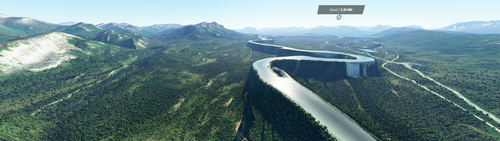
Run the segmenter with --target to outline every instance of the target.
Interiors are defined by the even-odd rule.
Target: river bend
[[[328,131],[339,140],[358,141],[366,141],[375,140],[368,132],[363,129],[346,115],[305,87],[300,84],[286,74],[281,77],[274,72],[270,63],[276,60],[303,60],[307,60],[333,62],[345,62],[347,67],[346,68],[347,76],[370,76],[370,74],[366,72],[366,68],[372,65],[376,65],[374,59],[368,57],[340,52],[322,51],[313,51],[296,49],[288,47],[255,42],[257,41],[250,41],[246,44],[252,49],[266,53],[285,57],[264,58],[253,63],[253,69],[256,70],[261,80],[273,87],[300,106],[322,124],[326,126]],[[339,55],[346,55],[354,57],[353,59],[340,59],[330,58]]]

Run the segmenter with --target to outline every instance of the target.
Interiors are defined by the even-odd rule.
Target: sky
[[[396,27],[415,25],[421,26],[427,29],[440,28],[459,22],[500,20],[500,0],[395,0],[254,0],[250,1],[236,0],[110,0],[0,0],[0,13],[15,17],[27,17],[52,23],[59,23],[71,21],[90,23],[94,24],[114,22],[119,23],[127,23],[138,26],[147,26],[155,24],[169,24],[174,23],[185,25],[214,21],[230,29],[241,29],[247,27],[254,27],[258,29],[268,27],[288,27],[292,26],[299,27],[336,26],[340,25],[357,26],[365,26],[388,25]],[[342,20],[335,20],[336,15],[317,15],[318,5],[365,5],[364,13],[360,15],[343,15]]]

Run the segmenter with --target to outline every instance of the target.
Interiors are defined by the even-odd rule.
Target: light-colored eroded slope
[[[68,60],[76,58],[77,57],[71,54],[72,50],[82,50],[68,43],[68,39],[73,38],[80,38],[75,36],[63,33],[57,32],[52,33],[36,36],[23,40],[19,40],[7,43],[0,48],[0,68],[1,74],[9,74],[14,72],[26,70],[35,71],[41,71],[59,66],[62,62]]]

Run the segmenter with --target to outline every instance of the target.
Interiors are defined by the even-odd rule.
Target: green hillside
[[[83,38],[90,39],[94,37],[96,35],[105,30],[92,24],[90,24],[81,22],[79,23],[74,25],[66,26],[60,26],[52,31],[55,31],[62,32],[78,36]]]
[[[394,28],[382,31],[375,34],[372,36],[385,36],[398,34],[408,32],[420,30],[423,30],[421,29],[406,27],[401,27],[399,28]]]
[[[163,34],[164,35],[158,38],[162,40],[164,41],[169,40],[175,40],[184,39],[196,41],[203,40],[207,40],[215,38],[219,38],[237,40],[239,40],[250,37],[247,35],[231,30],[225,28],[221,25],[218,24],[214,22],[210,23],[203,22],[195,25],[189,25],[179,28],[176,29],[172,31],[165,31],[170,33],[167,34],[163,33],[158,33],[158,35],[162,35]]]
[[[500,134],[473,116],[450,103],[414,84],[394,76],[379,66],[383,63],[378,61],[381,77],[361,77],[326,81],[314,75],[331,72],[331,69],[311,69],[310,75],[292,76],[298,81],[313,91],[325,100],[341,110],[367,130],[381,140],[460,140],[464,139],[473,140],[494,140],[499,138]],[[433,53],[432,56],[447,56],[423,45],[419,47],[413,46],[404,46],[405,44],[426,42],[412,37],[423,37],[431,36],[454,39],[451,35],[462,36],[458,34],[436,33],[436,35],[430,35],[435,32],[422,31],[415,34],[410,34],[406,37],[401,34],[392,36],[391,41],[385,40],[388,36],[374,40],[387,45],[376,51],[380,52],[371,54],[390,60],[394,58],[393,54],[400,54],[400,62],[409,62],[424,63],[426,67],[413,67],[422,71],[440,82],[446,79],[465,79],[457,75],[452,78],[441,78],[436,76],[444,76],[445,71],[434,69],[434,65],[428,66],[429,60],[423,57],[418,60],[409,61],[408,57],[419,54],[418,49],[426,47],[421,52]],[[326,39],[330,44],[343,43],[339,47],[325,44],[323,39],[283,38],[275,40],[276,44],[284,44],[291,47],[303,49],[319,49],[355,53],[355,47],[369,45],[373,41],[357,42],[353,45],[344,44],[350,40],[342,39]],[[387,67],[399,74],[414,80],[435,91],[484,119],[489,119],[461,100],[447,91],[440,88],[418,78],[415,72],[410,71],[401,65],[388,64]],[[452,64],[452,59],[439,58],[443,63]],[[461,82],[449,82],[452,87]],[[488,102],[493,105],[491,101],[484,97],[483,102]],[[498,126],[493,120],[487,120],[488,122]],[[406,43],[400,40],[415,39]],[[481,94],[496,89],[483,90]],[[406,50],[411,50],[414,54],[409,54]],[[472,37],[465,37],[461,39],[469,39]],[[460,85],[466,88],[471,86]],[[494,81],[494,77],[489,81]],[[283,69],[287,70],[286,65]],[[432,72],[426,71],[432,69]],[[495,95],[491,94],[489,98]],[[490,40],[495,42],[498,40]],[[390,53],[386,55],[386,51]],[[469,67],[473,67],[472,63]],[[490,38],[494,37],[484,36]]]
[[[237,139],[237,132],[250,140],[309,140],[330,138],[325,129],[297,106],[263,83],[256,83],[257,77],[250,70],[255,61],[273,56],[253,50],[246,46],[248,40],[258,39],[256,35],[247,35],[236,32],[216,23],[201,23],[167,30],[147,36],[129,31],[120,31],[102,28],[92,24],[80,23],[70,26],[54,26],[25,19],[24,23],[38,23],[29,25],[0,26],[0,42],[12,40],[25,41],[35,45],[34,38],[52,34],[44,31],[58,31],[81,37],[75,37],[64,34],[68,41],[52,39],[65,46],[73,58],[62,62],[59,66],[38,71],[23,71],[0,75],[0,140],[232,140]],[[381,67],[384,61],[377,59],[378,70],[370,70],[381,74],[373,77],[361,77],[349,78],[336,72],[342,72],[345,64],[304,61],[305,69],[299,69],[293,78],[350,117],[379,140],[499,140],[500,134],[472,115],[474,114],[495,126],[500,127],[497,123],[467,104],[461,99],[442,87],[436,85],[400,64],[388,64],[384,66],[404,77],[412,79],[463,107],[465,111],[411,82],[398,78]],[[493,114],[500,117],[498,80],[500,47],[500,35],[481,35],[420,30],[401,33],[392,31],[390,35],[371,40],[328,38],[277,38],[275,44],[301,49],[338,51],[368,55],[357,50],[365,46],[371,46],[375,41],[385,46],[373,48],[380,52],[370,54],[390,61],[399,54],[398,63],[419,63],[425,66],[412,66],[432,78],[458,91],[478,105]],[[294,70],[296,61],[277,61],[274,65],[286,71]],[[259,88],[249,90],[249,83]],[[20,51],[19,58],[26,55]],[[30,27],[35,30],[27,32]],[[266,109],[273,106],[277,109]],[[286,113],[301,113],[292,115]],[[35,33],[41,34],[26,36]],[[9,50],[7,46],[3,51]]]
[[[152,35],[150,35],[150,37],[158,39],[162,37],[165,37],[166,36],[177,29],[179,28],[173,28],[171,29],[167,29],[163,31],[156,33]]]
[[[6,18],[0,19],[0,32],[16,33],[17,34],[32,35],[50,31],[58,27],[58,25],[45,22],[36,20],[34,19],[22,17],[10,17]]]
[[[126,23],[116,23],[112,22],[106,24],[102,23],[97,25],[98,26],[107,29],[125,32],[132,33],[148,37],[152,37],[156,34],[162,32],[164,32],[160,34],[164,34],[167,33],[162,31],[177,29],[176,28],[182,27],[182,25],[176,24],[157,24],[149,26],[143,26],[141,27],[133,25]]]
[[[142,32],[144,33],[137,33],[140,34],[150,36],[154,36],[156,34],[161,32],[166,33],[162,31],[172,30],[182,27],[182,25],[178,24],[156,24],[154,25],[143,27],[141,29],[148,32],[148,33]],[[154,33],[152,34],[148,34],[150,33]]]
[[[17,111],[9,111],[0,113],[0,140],[41,140],[48,136],[48,132],[52,129],[57,128],[54,124],[45,122],[41,120],[31,116],[25,112],[16,110]]]
[[[497,116],[500,116],[500,110],[494,101],[500,100],[498,85],[500,84],[497,77],[500,72],[498,56],[500,55],[500,35],[454,34],[426,31],[420,31],[418,32],[410,32],[397,35],[383,37],[375,40],[385,43],[384,51],[400,54],[400,62],[413,62],[425,65],[426,66],[416,68],[425,74],[439,82],[456,90],[482,108]],[[392,67],[411,78],[418,79],[417,75],[397,67]],[[458,101],[462,101],[457,97],[450,93],[444,93]],[[500,123],[491,122],[499,127]]]
[[[0,32],[5,33],[16,34],[25,35],[23,31],[9,28],[7,27],[0,26]]]
[[[142,49],[158,45],[156,41],[144,36],[133,33],[106,29],[90,24],[81,22],[71,26],[61,26],[53,30],[78,36],[86,39],[98,41],[109,44],[123,47],[133,49]]]
[[[13,33],[5,32],[0,32],[0,42],[3,42],[15,39],[23,36],[22,35],[22,34]]]
[[[0,90],[2,113],[8,110],[19,110],[32,117],[37,121],[42,121],[48,125],[36,125],[38,138],[45,140],[77,140],[86,139],[90,140],[105,139],[123,140],[127,139],[144,140],[148,139],[181,140],[195,139],[200,140],[229,140],[234,138],[237,124],[241,119],[243,108],[243,99],[241,94],[251,63],[268,55],[253,52],[245,46],[247,41],[236,41],[223,38],[190,42],[168,41],[163,45],[155,46],[149,49],[137,50],[105,44],[95,41],[76,38],[68,41],[83,50],[72,53],[79,58],[73,59],[58,67],[39,72],[27,72],[0,77]],[[9,136],[17,136],[24,132],[9,133]],[[108,34],[114,38],[121,38],[113,34]],[[18,115],[5,113],[15,117],[21,117]],[[9,128],[22,128],[17,126],[10,126]]]
[[[116,45],[128,48],[135,49],[144,49],[153,45],[154,45],[154,41],[146,37],[133,33],[129,33],[112,30],[105,30],[95,36],[93,40],[99,41],[105,43]]]

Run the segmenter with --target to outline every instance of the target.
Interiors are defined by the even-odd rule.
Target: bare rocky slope
[[[8,74],[13,73],[19,71],[27,70],[34,71],[42,71],[47,69],[56,67],[65,61],[76,58],[77,57],[71,54],[72,50],[82,50],[68,43],[68,39],[75,38],[80,38],[73,35],[57,32],[53,32],[46,34],[38,35],[27,39],[21,40],[16,40],[11,42],[7,42],[0,45],[0,63],[1,69],[0,67],[1,74]]]

